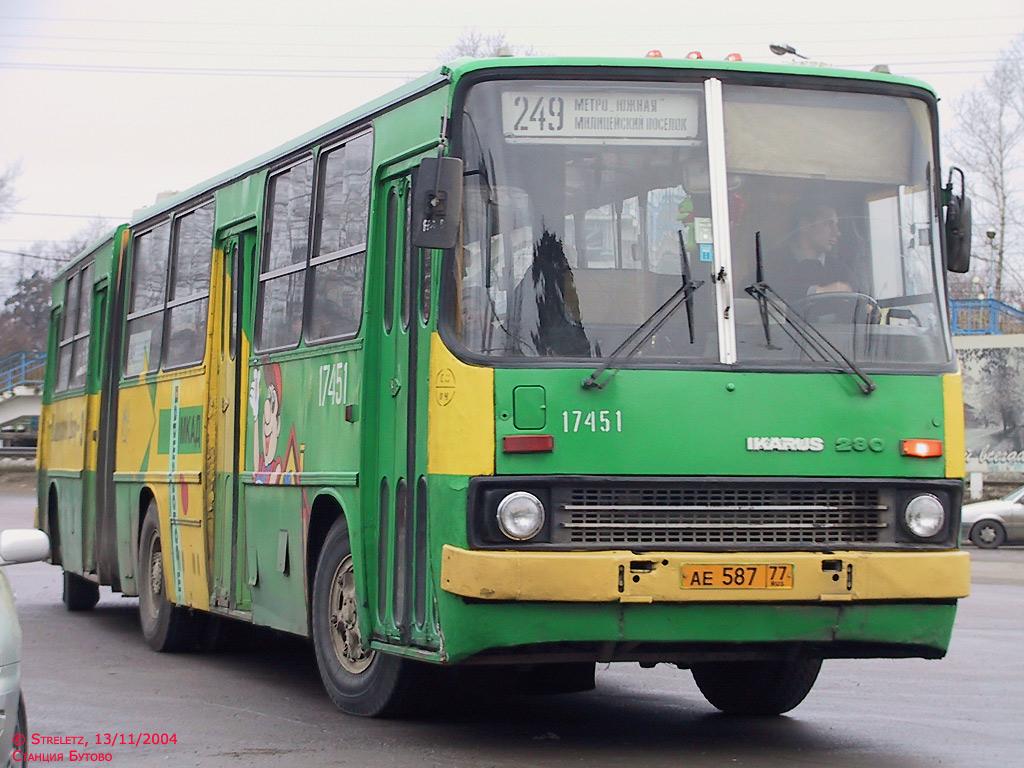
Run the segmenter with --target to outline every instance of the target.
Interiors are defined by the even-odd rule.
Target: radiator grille
[[[879,543],[892,513],[882,502],[878,490],[869,488],[844,488],[730,487],[709,486],[703,487],[593,487],[561,488],[554,490],[554,543],[589,546],[632,547],[727,545],[835,545]]]

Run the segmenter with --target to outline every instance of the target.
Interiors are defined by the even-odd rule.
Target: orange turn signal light
[[[503,437],[503,451],[506,453],[528,453],[553,452],[553,435],[512,435]]]
[[[931,458],[943,456],[943,444],[941,440],[929,439],[909,439],[901,441],[901,454],[907,456],[922,458]]]

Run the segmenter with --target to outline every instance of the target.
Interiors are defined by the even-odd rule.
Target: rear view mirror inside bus
[[[462,201],[463,162],[457,157],[424,158],[415,176],[413,188],[413,199],[412,242],[415,247],[448,249],[455,246],[460,222]]]

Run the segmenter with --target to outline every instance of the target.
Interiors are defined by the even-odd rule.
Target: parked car
[[[1005,543],[1024,543],[1024,487],[1021,487],[1001,499],[980,502],[963,505],[961,524],[962,536],[980,548],[996,548]]]
[[[0,532],[0,766],[23,766],[25,762],[27,723],[24,699],[21,690],[21,656],[22,636],[14,602],[14,595],[3,566],[45,559],[49,554],[49,540],[44,532],[37,530],[10,529]],[[16,734],[21,737],[16,741]]]

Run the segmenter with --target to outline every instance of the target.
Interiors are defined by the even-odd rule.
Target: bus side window
[[[267,206],[267,232],[259,281],[259,292],[257,304],[257,346],[258,350],[281,349],[297,346],[300,338],[305,288],[305,268],[307,259],[313,174],[313,158],[306,159],[270,179]]]
[[[66,285],[64,303],[61,322],[61,331],[59,341],[59,350],[55,391],[60,392],[68,390],[71,367],[71,361],[77,316],[77,305],[79,290],[80,273],[76,273],[68,278]]]
[[[311,260],[312,291],[308,339],[314,341],[351,337],[357,334],[361,323],[372,160],[372,134],[366,133],[322,155],[320,167],[317,239]]]
[[[133,246],[132,282],[128,313],[124,367],[124,376],[134,376],[155,371],[159,365],[162,338],[170,238],[170,222],[164,222],[151,230],[136,236]]]
[[[69,368],[68,389],[78,389],[84,387],[87,379],[89,356],[89,342],[91,321],[93,290],[93,264],[91,263],[80,273],[79,286],[78,315]]]
[[[164,367],[171,368],[198,363],[202,360],[205,349],[214,222],[214,203],[211,202],[177,219],[175,223],[172,264],[172,279],[168,301],[167,322],[168,343],[165,348]]]

